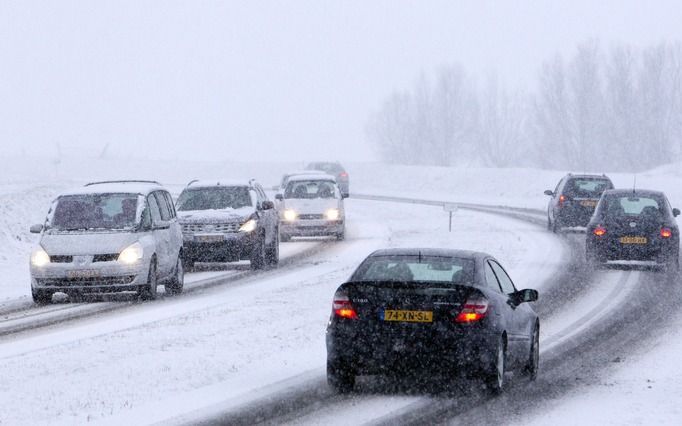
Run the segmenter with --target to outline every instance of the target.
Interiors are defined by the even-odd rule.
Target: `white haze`
[[[525,87],[535,83],[541,63],[556,52],[571,55],[577,44],[591,38],[637,46],[682,39],[681,14],[678,2],[575,1],[571,2],[463,2],[363,1],[341,2],[305,1],[288,2],[166,1],[18,1],[0,2],[0,138],[3,154],[98,155],[106,148],[111,155],[155,158],[298,160],[317,158],[371,159],[375,156],[363,129],[368,117],[393,90],[410,87],[422,72],[430,73],[446,64],[459,63],[476,76],[496,75],[507,87]]]

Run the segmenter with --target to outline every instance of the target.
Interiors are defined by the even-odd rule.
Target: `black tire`
[[[559,234],[561,229],[557,222],[556,218],[553,223],[552,221],[551,227],[551,231],[556,234]]]
[[[531,381],[535,381],[537,378],[539,367],[539,328],[539,324],[536,324],[533,332],[533,336],[531,342],[531,346],[529,355],[529,359],[524,369],[524,373]]]
[[[165,285],[166,294],[173,295],[181,294],[183,290],[184,284],[184,268],[183,261],[181,256],[179,256],[176,265],[173,278]]]
[[[44,305],[51,304],[52,302],[52,293],[48,291],[40,290],[36,290],[32,289],[32,297],[34,302],[39,305]]]
[[[352,391],[355,385],[355,375],[350,367],[342,363],[333,363],[327,360],[327,381],[332,390],[337,393],[348,393]]]
[[[287,234],[283,233],[279,236],[280,242],[287,242],[291,241],[291,236]]]
[[[267,265],[275,267],[279,264],[279,241],[280,239],[279,232],[277,229],[273,243],[268,247],[265,254],[266,260]]]
[[[345,239],[345,229],[340,232],[336,234],[336,239],[339,241],[341,241]]]
[[[150,265],[148,280],[147,284],[141,286],[139,291],[139,295],[141,299],[146,301],[151,300],[156,300],[158,293],[157,294],[158,286],[158,279],[157,266],[155,258],[153,258]]]
[[[252,270],[259,270],[264,268],[266,261],[266,255],[265,240],[264,236],[261,236],[256,243],[253,248],[250,258],[250,265]]]
[[[494,395],[498,395],[502,393],[506,384],[505,371],[506,373],[506,346],[504,338],[501,337],[493,353],[492,366],[491,364],[485,377],[485,384],[488,390]]]
[[[188,257],[184,257],[182,261],[183,263],[183,269],[186,271],[194,269],[195,263],[194,259]]]

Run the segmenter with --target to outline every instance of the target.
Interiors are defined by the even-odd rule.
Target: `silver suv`
[[[186,267],[192,267],[195,262],[229,262],[241,260],[249,260],[252,269],[260,269],[266,266],[276,266],[279,260],[279,227],[278,216],[273,203],[267,197],[261,186],[255,180],[239,181],[213,180],[209,181],[191,181],[179,196],[176,205],[184,239],[184,259]]]
[[[184,281],[184,271],[182,261],[182,235],[170,193],[158,183],[151,181],[109,181],[90,183],[84,187],[61,194],[54,200],[44,223],[32,226],[31,233],[41,233],[40,239],[30,258],[31,285],[34,302],[41,304],[49,303],[55,291],[68,294],[101,293],[124,291],[135,291],[144,299],[154,299],[157,295],[157,285],[164,284],[166,293],[175,294],[182,292]]]

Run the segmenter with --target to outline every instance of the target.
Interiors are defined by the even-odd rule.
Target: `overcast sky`
[[[373,159],[363,131],[368,116],[392,90],[409,88],[422,71],[429,75],[446,64],[459,63],[469,72],[484,79],[492,73],[508,86],[526,88],[532,86],[542,61],[555,53],[570,54],[578,43],[597,37],[605,46],[618,41],[642,46],[656,42],[682,40],[682,7],[679,2],[585,1],[384,1],[182,1],[0,1],[0,140],[2,152],[56,155],[57,142],[65,153],[83,152],[94,156],[108,144],[110,154],[155,158],[302,160],[311,159]]]

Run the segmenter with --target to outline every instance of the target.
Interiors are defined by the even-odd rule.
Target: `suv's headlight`
[[[42,247],[39,247],[34,250],[31,256],[31,265],[38,267],[42,267],[50,263],[50,257]]]
[[[325,216],[327,220],[338,220],[340,216],[340,212],[339,209],[336,209],[332,208],[334,209],[329,209],[325,212]]]
[[[249,219],[249,220],[242,224],[240,228],[241,233],[242,232],[251,232],[255,230],[257,226],[257,221],[254,219]]]
[[[118,261],[128,264],[132,264],[137,262],[142,259],[144,251],[142,245],[138,242],[136,242],[126,248],[119,254]]]
[[[285,209],[283,213],[283,216],[284,220],[289,221],[295,221],[298,216],[297,212],[295,210],[291,209]]]

